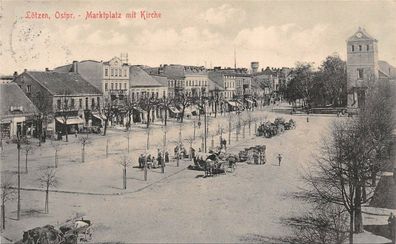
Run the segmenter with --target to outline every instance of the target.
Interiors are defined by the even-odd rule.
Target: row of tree
[[[308,106],[332,106],[337,107],[346,105],[347,91],[347,82],[346,65],[345,61],[341,60],[338,55],[335,54],[327,57],[317,70],[312,63],[303,63],[299,62],[293,70],[292,77],[288,84],[281,84],[280,91],[286,100],[296,105],[296,100],[301,100]]]
[[[392,110],[395,102],[390,91],[389,81],[378,81],[375,87],[369,88],[365,105],[356,117],[350,118],[344,118],[334,122],[331,129],[331,134],[323,140],[321,151],[317,156],[312,168],[303,178],[307,187],[302,191],[295,194],[294,196],[312,203],[313,208],[310,213],[300,217],[284,219],[285,224],[293,227],[295,233],[285,240],[290,243],[343,243],[349,236],[349,243],[353,243],[353,233],[359,233],[363,231],[362,205],[370,201],[375,189],[377,177],[388,167],[389,162],[392,130],[395,128],[392,116]]]

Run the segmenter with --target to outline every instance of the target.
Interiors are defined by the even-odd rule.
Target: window
[[[364,69],[363,68],[359,68],[358,70],[357,68],[358,74],[358,79],[363,79],[364,71]]]
[[[111,76],[114,76],[114,69],[111,69]]]
[[[57,109],[60,110],[61,108],[61,101],[59,98],[57,101]]]
[[[160,97],[159,96],[159,93],[157,91],[156,93],[156,98]]]
[[[105,83],[105,91],[109,90],[108,89],[108,83]]]
[[[74,110],[75,105],[75,101],[73,97],[71,100],[71,108],[73,108]]]
[[[368,52],[369,50],[369,45],[366,46],[367,50]]]
[[[132,100],[135,100],[135,93],[133,92],[132,91],[131,96]]]
[[[355,50],[354,45],[352,45],[351,48],[352,52],[356,51]]]
[[[99,109],[100,105],[100,97],[97,97],[97,106]]]
[[[163,98],[167,97],[166,96],[165,91],[163,91]]]
[[[136,92],[136,99],[139,99],[139,92]]]
[[[108,68],[106,68],[105,71],[105,76],[108,76]]]
[[[118,69],[115,69],[115,75],[117,78],[118,74]]]
[[[125,68],[124,71],[124,76],[127,77],[127,74]]]
[[[115,83],[115,90],[118,90],[118,83]]]
[[[154,98],[155,97],[155,93],[153,91],[151,95],[153,95],[150,97]]]
[[[31,85],[27,85],[27,93],[31,93]]]
[[[115,84],[111,83],[111,90],[114,90],[114,85]]]
[[[362,45],[359,45],[359,51],[362,51]]]
[[[127,89],[126,85],[128,84],[124,83],[124,89]]]
[[[91,100],[91,109],[94,109],[95,107],[95,100],[93,97]]]
[[[82,99],[79,99],[79,109],[82,109]]]
[[[86,96],[85,101],[85,107],[87,111],[89,107],[88,104],[88,99]]]
[[[68,102],[67,98],[65,98],[64,103],[64,109],[67,109],[68,107]]]

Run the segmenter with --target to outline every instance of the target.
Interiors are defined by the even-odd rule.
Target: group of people
[[[166,150],[164,153],[160,150],[158,148],[158,153],[156,158],[154,155],[148,154],[147,156],[144,154],[140,154],[139,158],[138,159],[139,164],[139,168],[144,168],[145,164],[147,164],[147,168],[154,168],[161,167],[165,167],[165,163],[169,163],[169,154]]]

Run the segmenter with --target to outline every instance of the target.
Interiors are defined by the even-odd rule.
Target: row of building
[[[147,121],[147,111],[139,105],[139,101],[145,98],[164,101],[173,99],[183,95],[198,100],[207,100],[208,111],[221,113],[235,110],[250,109],[267,104],[276,97],[277,92],[282,82],[286,84],[290,73],[290,68],[272,69],[268,67],[259,71],[257,62],[252,62],[251,70],[244,68],[226,68],[216,67],[209,69],[202,66],[170,65],[161,65],[157,67],[151,67],[140,65],[129,65],[126,59],[115,57],[106,62],[93,60],[75,61],[70,64],[43,71],[35,71],[25,70],[20,75],[15,72],[13,76],[4,77],[1,86],[1,115],[0,128],[2,138],[10,138],[17,135],[29,135],[34,136],[43,135],[51,136],[67,127],[67,132],[71,133],[88,127],[103,126],[105,119],[111,124],[119,124],[124,126],[131,122],[136,123]],[[165,113],[170,117],[176,117],[180,115],[181,108],[176,104],[168,109],[158,106],[150,109],[150,120],[155,120],[164,117]],[[113,114],[107,120],[105,109],[110,106],[119,112]],[[191,105],[185,113],[200,113],[199,106]],[[128,112],[126,106],[133,103],[133,114]]]

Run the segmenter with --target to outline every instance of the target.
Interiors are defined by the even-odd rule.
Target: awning
[[[12,122],[11,119],[1,119],[0,122],[0,124],[8,124]]]
[[[92,113],[93,116],[101,120],[106,120],[106,116],[103,115],[98,113]]]
[[[170,110],[174,113],[180,113],[180,112],[177,108],[173,107],[169,107]]]
[[[249,103],[253,103],[251,104],[255,103],[253,101],[249,99],[244,99]]]
[[[234,107],[238,107],[238,104],[236,102],[232,101],[227,101],[228,104]]]
[[[69,116],[71,117],[67,117],[66,122],[67,125],[76,124],[84,124],[84,120],[81,118],[77,116]],[[56,117],[56,120],[61,123],[64,124],[65,124],[64,119],[63,117]]]
[[[138,107],[133,107],[133,109],[141,113],[142,113],[146,112],[142,109]]]

